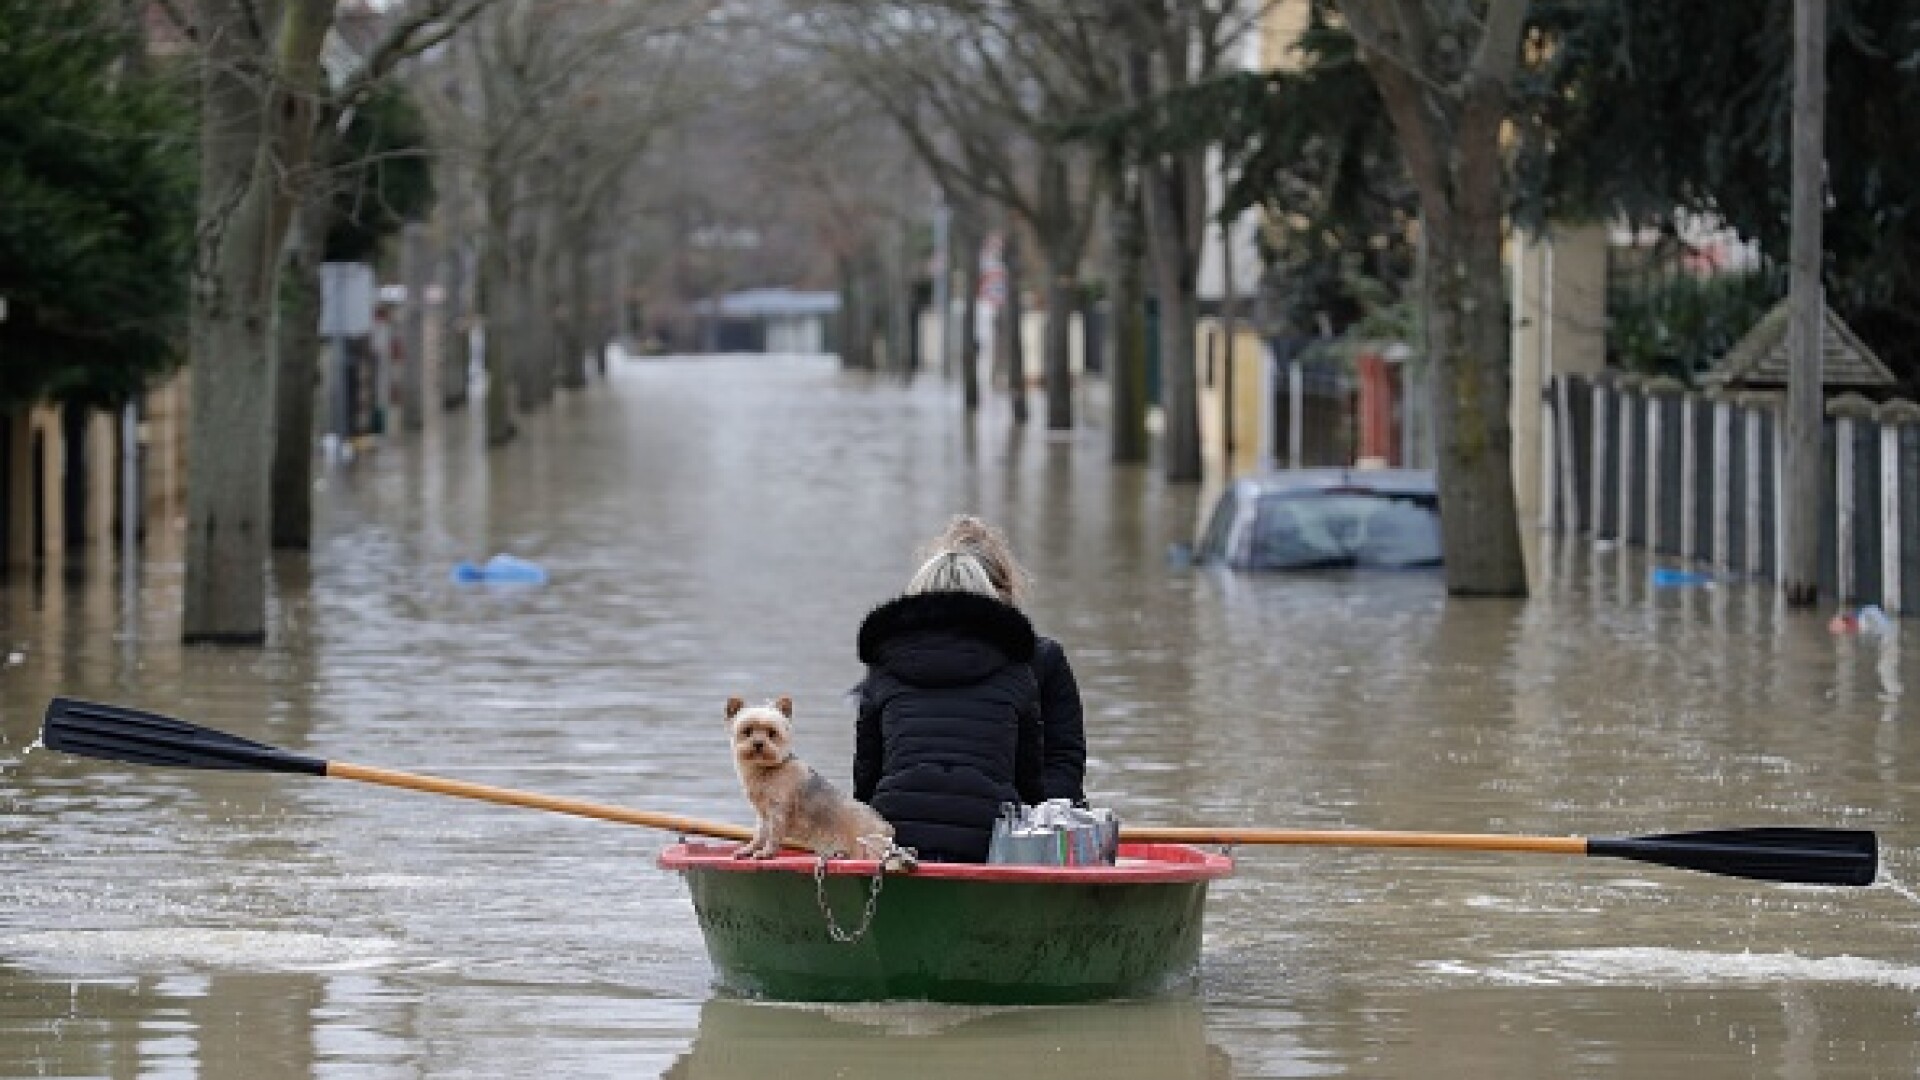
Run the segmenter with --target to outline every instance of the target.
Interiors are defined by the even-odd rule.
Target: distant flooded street
[[[1920,1073],[1920,731],[1906,688],[1920,685],[1920,622],[1889,638],[1832,637],[1824,612],[1786,615],[1766,585],[1654,589],[1641,556],[1569,545],[1544,551],[1548,575],[1531,602],[1448,602],[1435,575],[1254,578],[1171,568],[1167,545],[1190,540],[1204,494],[1108,464],[1106,430],[1013,432],[1000,403],[970,426],[938,375],[907,383],[845,373],[829,358],[637,360],[528,419],[514,444],[485,453],[467,413],[443,418],[421,439],[320,471],[314,554],[277,563],[269,648],[183,650],[177,640],[180,557],[158,545],[131,579],[104,562],[0,579],[0,1077],[785,1077],[1209,1077],[1888,1076]],[[1735,826],[1830,825],[1881,830],[1884,881],[1867,889],[1786,887],[1616,861],[1417,850],[1241,848],[1237,875],[1212,889],[1199,985],[1167,998],[1058,1009],[774,1006],[718,997],[684,885],[652,864],[669,834],[334,781],[119,766],[31,748],[47,698],[58,693],[148,708],[309,754],[728,821],[751,821],[724,745],[723,701],[792,696],[801,755],[843,784],[850,766],[858,620],[907,581],[917,547],[963,509],[1003,524],[1036,577],[1035,624],[1065,644],[1087,702],[1090,795],[1131,823],[1623,835]],[[502,551],[540,562],[544,586],[477,587],[449,581],[453,564]]]

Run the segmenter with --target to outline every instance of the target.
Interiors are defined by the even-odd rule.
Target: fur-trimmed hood
[[[891,670],[908,681],[928,685],[955,685],[973,681],[1008,663],[1030,663],[1036,649],[1036,635],[1028,618],[1016,608],[992,597],[962,592],[931,592],[898,597],[875,608],[862,622],[858,636],[858,654],[862,663]]]

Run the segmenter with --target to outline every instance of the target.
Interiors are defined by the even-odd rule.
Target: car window
[[[1438,565],[1441,559],[1439,521],[1435,501],[1429,496],[1343,491],[1278,492],[1262,497],[1258,507],[1249,565],[1256,569],[1306,569],[1348,567],[1396,568]]]

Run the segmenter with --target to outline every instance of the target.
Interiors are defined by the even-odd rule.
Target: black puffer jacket
[[[1036,639],[1030,623],[1016,608],[989,597],[960,592],[935,592],[897,598],[875,609],[863,622],[858,637],[859,656],[869,669],[861,685],[853,778],[856,797],[867,802],[896,827],[896,843],[917,849],[922,858],[939,861],[983,862],[1000,805],[1007,802],[1038,803],[1043,795],[1043,767],[1038,684],[1031,665]]]
[[[1044,736],[1044,794],[1047,799],[1067,799],[1077,804],[1086,803],[1084,787],[1086,752],[1082,703],[1074,674],[1063,649],[1055,639],[1038,636],[1032,666],[1039,684]]]

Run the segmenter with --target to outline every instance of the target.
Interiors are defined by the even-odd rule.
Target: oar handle
[[[752,839],[751,828],[669,814],[650,812],[574,798],[549,795],[345,762],[327,761],[325,776],[386,786],[542,810],[681,833],[743,842]]]
[[[1375,830],[1300,830],[1261,828],[1167,827],[1122,827],[1120,838],[1123,842],[1236,845],[1282,845],[1434,849],[1545,853],[1586,856],[1588,839],[1581,837],[1441,833]]]

